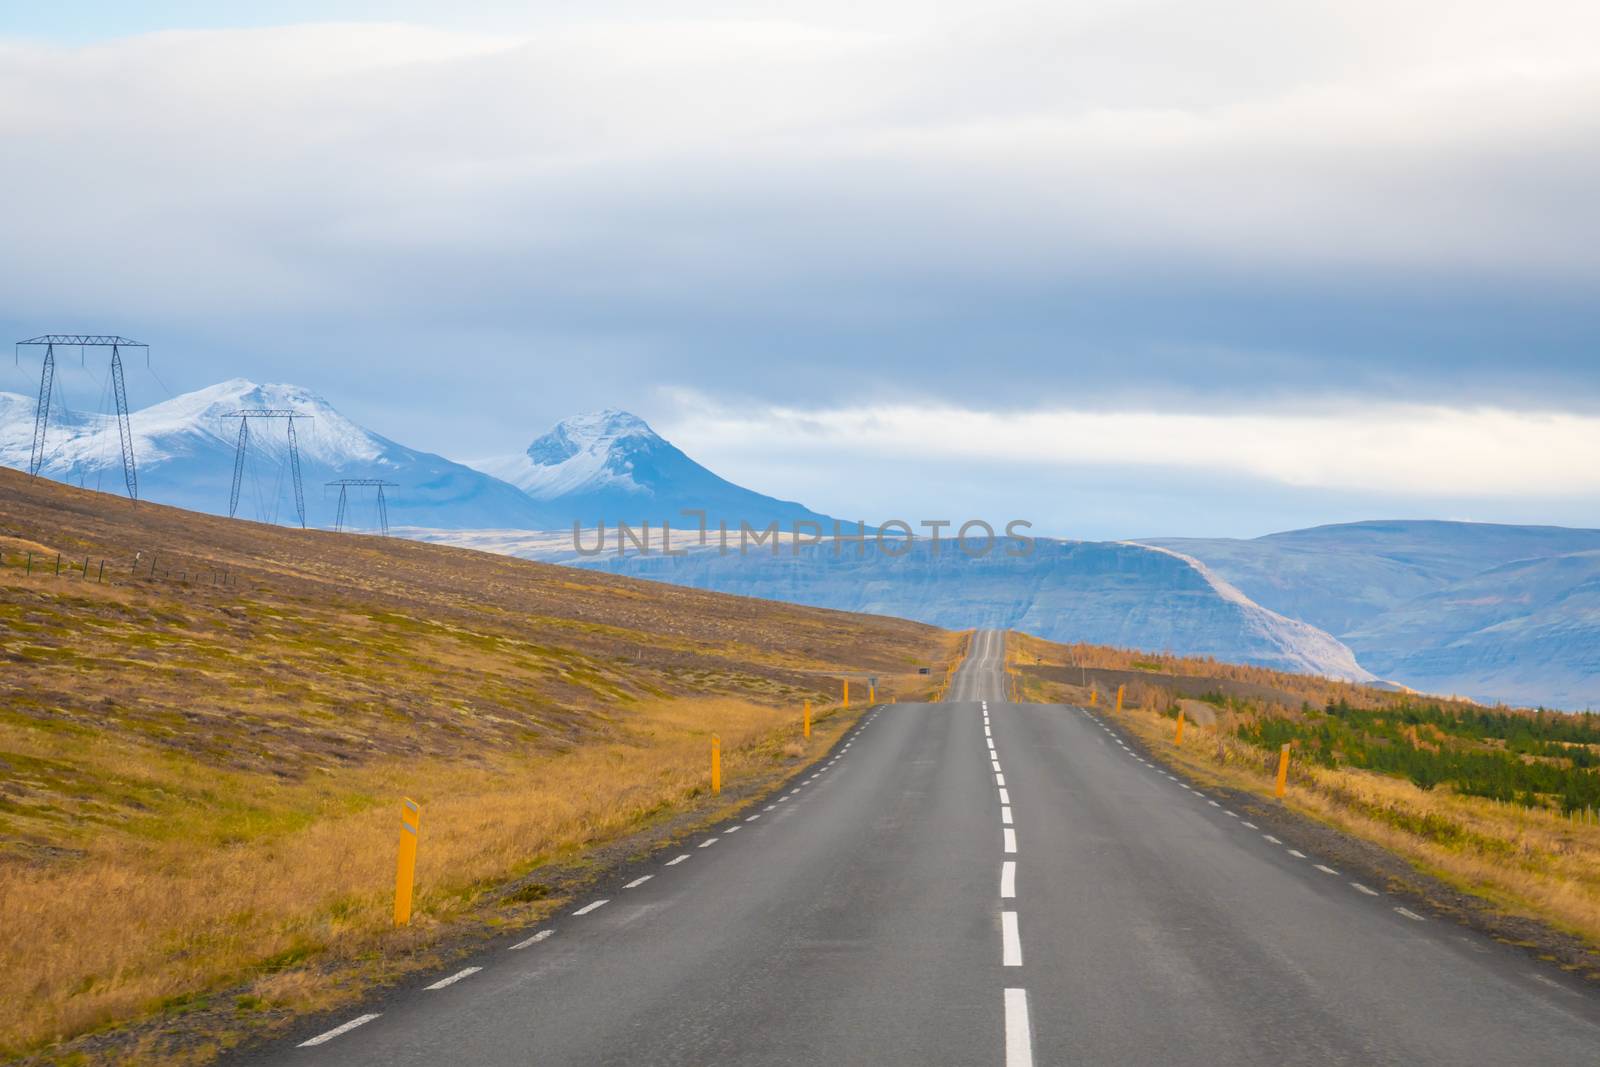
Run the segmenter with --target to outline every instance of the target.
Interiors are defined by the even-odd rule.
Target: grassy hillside
[[[827,717],[843,673],[877,675],[880,694],[915,695],[917,665],[944,663],[956,636],[908,622],[751,601],[413,542],[258,526],[88,493],[0,469],[0,915],[0,1048],[16,1054],[127,1020],[205,1010],[214,1024],[220,990],[242,1030],[257,1016],[323,1005],[405,965],[462,921],[515,922],[551,907],[536,871],[689,810],[704,814],[813,757],[843,728],[845,716]],[[399,797],[423,804],[417,922],[400,932],[387,925]],[[723,738],[728,793],[716,802],[706,795],[706,752],[713,731]],[[798,709],[806,698],[818,702],[823,724],[809,744],[799,738]],[[204,1044],[182,1050],[203,1060]]]
[[[1085,704],[1094,690],[1102,707],[1112,703],[1117,685],[1125,686],[1124,724],[1161,757],[1198,779],[1264,797],[1271,796],[1280,745],[1291,746],[1289,807],[1395,852],[1428,874],[1494,903],[1507,914],[1537,918],[1600,948],[1600,721],[1591,715],[1483,706],[1246,667],[1084,646],[1064,646],[1018,636],[1009,645],[1020,688],[1033,699]],[[1181,707],[1188,722],[1183,746],[1177,746],[1174,720]]]

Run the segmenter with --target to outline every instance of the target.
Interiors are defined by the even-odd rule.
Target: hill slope
[[[1319,629],[1263,609],[1193,560],[1170,551],[1127,543],[1037,541],[1032,555],[1012,559],[999,550],[981,559],[971,559],[947,544],[937,555],[926,539],[901,557],[822,544],[778,552],[720,553],[716,547],[690,549],[684,556],[638,555],[564,558],[577,565],[700,588],[853,611],[892,614],[943,626],[1019,629],[1050,639],[1204,656],[1359,681],[1372,679],[1347,648]]]
[[[677,818],[704,819],[716,810],[705,789],[710,734],[722,736],[726,787],[735,798],[822,752],[844,725],[829,707],[843,671],[877,675],[882,693],[920,684],[915,665],[943,663],[955,638],[920,624],[746,600],[421,543],[235,521],[83,491],[0,468],[0,898],[0,971],[10,983],[0,1002],[0,1056],[43,1041],[171,1010],[175,1046],[144,1047],[147,1059],[193,1058],[197,1029],[222,1036],[358,993],[364,979],[396,975],[426,958],[454,922],[530,922],[564,899],[550,864]],[[395,814],[402,796],[424,808],[415,926],[392,929]],[[798,738],[798,706],[810,698],[822,714],[811,742]],[[79,1060],[114,1060],[103,1043]]]
[[[1182,538],[1146,539],[1142,543],[1168,547],[1198,558],[1258,603],[1338,635],[1361,629],[1367,622],[1412,600],[1459,580],[1509,562],[1600,549],[1600,530],[1421,520],[1376,520],[1277,533],[1249,540]]]

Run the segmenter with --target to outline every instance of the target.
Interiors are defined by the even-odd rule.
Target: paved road
[[[1004,704],[1003,636],[981,633],[945,704],[888,706],[870,714],[817,769],[743,815],[605,886],[548,923],[467,962],[474,970],[431,976],[343,1019],[310,1023],[290,1041],[232,1058],[266,1064],[1229,1064],[1571,1064],[1600,1062],[1600,1015],[1595,1000],[1516,952],[1437,920],[1402,912],[1403,904],[1272,840],[1242,817],[1144,762],[1086,709]]]

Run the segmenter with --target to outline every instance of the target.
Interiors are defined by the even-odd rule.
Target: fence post
[[[31,570],[33,554],[30,550],[27,555],[26,574],[27,576],[31,576]]]
[[[103,578],[106,560],[102,559],[99,569],[97,579],[97,583],[103,583]]]
[[[55,568],[54,570],[55,576],[59,577],[60,573],[61,555],[58,551],[55,561]]]
[[[1185,719],[1185,715],[1184,710],[1180,708],[1177,717],[1175,739],[1175,745],[1181,746],[1183,735]]]
[[[410,799],[403,797],[403,804],[398,854],[394,918],[395,925],[407,925],[411,916],[414,878],[420,823],[420,807]]]

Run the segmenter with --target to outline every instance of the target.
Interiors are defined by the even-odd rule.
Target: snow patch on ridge
[[[1328,633],[1309,624],[1288,617],[1261,606],[1196,558],[1168,548],[1130,541],[1116,543],[1170,556],[1190,567],[1223,599],[1238,606],[1252,631],[1281,650],[1286,657],[1301,664],[1304,671],[1356,682],[1376,681],[1378,677],[1359,665],[1352,650]]]

